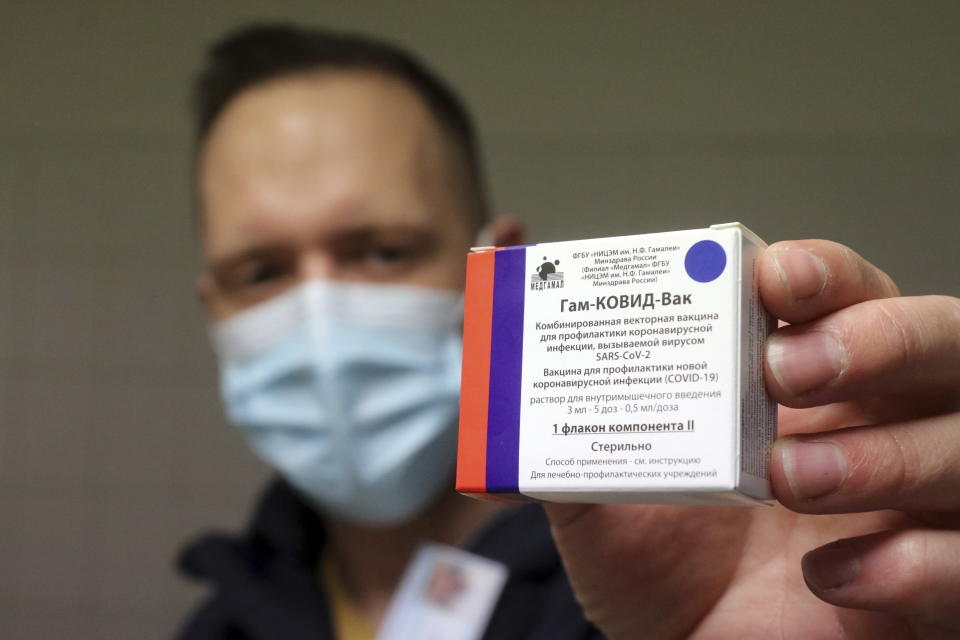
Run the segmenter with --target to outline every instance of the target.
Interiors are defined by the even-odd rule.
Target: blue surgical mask
[[[462,293],[402,286],[310,281],[212,327],[211,336],[221,364],[221,392],[229,420],[246,432],[252,449],[328,515],[357,523],[386,526],[410,520],[437,498],[441,490],[450,486],[455,456],[462,340]]]

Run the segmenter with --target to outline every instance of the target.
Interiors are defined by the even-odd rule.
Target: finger
[[[804,577],[811,591],[821,599],[836,606],[871,610],[917,617],[946,629],[960,630],[960,532],[936,530],[904,530],[882,532],[835,542],[810,552],[801,560]]]
[[[804,513],[843,513],[890,509],[913,511],[928,510],[959,510],[960,504],[960,415],[952,414],[892,425],[860,427],[810,435],[781,438],[774,446],[771,468],[771,481],[775,495],[787,508]]]
[[[889,276],[844,245],[824,240],[801,240],[774,243],[762,254],[758,263],[758,278],[760,294],[764,305],[773,315],[791,323],[806,322],[842,308],[867,300],[898,296],[898,289]]]
[[[765,346],[764,368],[767,388],[777,401],[788,406],[805,407],[879,394],[922,393],[928,395],[947,392],[956,399],[960,385],[960,300],[945,295],[868,301],[840,310],[812,323],[784,327],[771,334]]]
[[[885,394],[881,396],[834,403],[807,408],[796,408],[778,405],[778,433],[780,437],[791,435],[818,433],[852,427],[898,422],[945,414],[957,410],[957,399],[946,398],[939,403],[923,397],[919,402],[914,394]]]

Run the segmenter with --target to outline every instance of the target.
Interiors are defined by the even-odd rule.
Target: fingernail
[[[805,579],[815,588],[822,591],[837,589],[853,581],[857,576],[860,570],[860,561],[852,554],[853,550],[841,541],[807,553],[803,558],[801,564]]]
[[[767,341],[767,357],[768,363],[777,381],[783,390],[793,395],[800,395],[822,386],[839,376],[844,367],[845,353],[841,344],[831,335],[823,332],[814,331],[789,335],[773,334]]]
[[[840,448],[829,442],[805,441],[794,438],[786,438],[777,442],[782,467],[794,498],[798,500],[809,500],[829,494],[839,488],[847,477],[848,465],[846,456]]]
[[[796,248],[775,249],[773,253],[773,259],[779,275],[788,293],[794,302],[803,300],[814,296],[820,293],[827,284],[827,270],[826,265],[820,257],[804,249]]]

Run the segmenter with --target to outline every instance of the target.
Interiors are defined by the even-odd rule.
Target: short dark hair
[[[210,47],[205,66],[197,78],[194,97],[197,148],[202,146],[215,121],[232,100],[247,89],[277,78],[322,70],[371,71],[401,80],[418,95],[454,146],[463,164],[466,194],[471,210],[471,223],[481,227],[489,215],[479,150],[473,123],[462,102],[451,88],[412,54],[389,42],[353,33],[337,32],[319,28],[308,28],[282,23],[268,24],[258,23],[245,26],[228,33]]]

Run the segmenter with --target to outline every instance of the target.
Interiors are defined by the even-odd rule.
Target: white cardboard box
[[[468,258],[458,479],[458,491],[479,497],[566,502],[710,504],[760,504],[771,498],[768,477],[769,450],[776,433],[776,405],[765,392],[761,362],[763,341],[776,324],[760,305],[754,276],[756,259],[766,244],[738,222],[696,230],[474,250]]]

